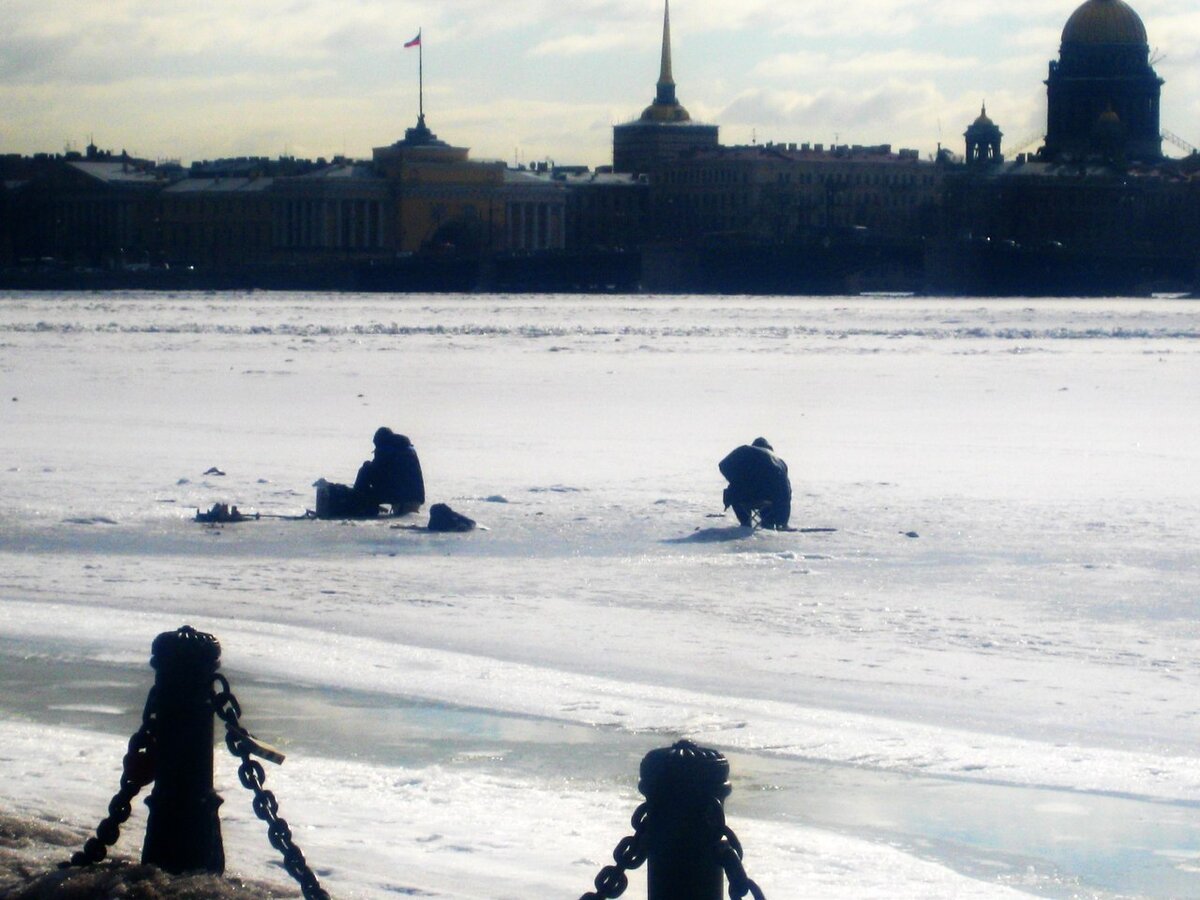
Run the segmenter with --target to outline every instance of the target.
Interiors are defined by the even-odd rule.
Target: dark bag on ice
[[[350,518],[372,518],[377,516],[379,512],[378,504],[371,499],[345,484],[331,483],[321,479],[316,484],[316,518],[321,519]]]
[[[430,518],[428,527],[429,531],[444,532],[465,532],[473,530],[476,526],[475,521],[453,510],[447,504],[439,503],[430,507]]]

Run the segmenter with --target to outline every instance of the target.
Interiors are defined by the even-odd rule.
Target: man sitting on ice
[[[759,437],[750,445],[740,445],[719,462],[719,469],[729,483],[723,494],[725,509],[732,507],[740,525],[752,527],[756,513],[763,528],[786,529],[790,515],[791,487],[786,463],[777,456],[765,438]]]
[[[393,515],[402,515],[418,511],[425,501],[425,493],[422,470],[415,449],[407,436],[396,434],[389,428],[381,427],[374,434],[374,459],[363,462],[353,487],[355,492],[377,504],[389,504]]]

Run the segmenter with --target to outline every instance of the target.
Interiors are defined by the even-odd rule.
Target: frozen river
[[[217,635],[249,728],[291,754],[268,778],[301,845],[334,896],[578,897],[629,827],[641,755],[685,736],[723,751],[734,769],[727,816],[746,847],[746,869],[770,897],[1200,897],[1200,723],[1197,719],[1200,483],[1200,303],[1177,300],[1025,300],[894,298],[347,296],[257,294],[0,295],[0,703],[0,807],[94,826],[115,788],[124,740],[136,727],[152,674],[146,664],[152,637],[186,622]],[[312,508],[315,479],[350,481],[382,423],[411,436],[421,456],[429,496],[477,519],[488,530],[439,537],[414,528],[426,518],[356,523],[267,520],[212,529],[191,518],[218,500],[274,515]],[[717,459],[761,433],[792,466],[794,525],[835,531],[752,535],[721,514]],[[280,880],[271,852],[223,753],[218,775],[230,871]],[[137,855],[145,811],[139,804],[117,851]],[[641,872],[626,896],[645,897]]]

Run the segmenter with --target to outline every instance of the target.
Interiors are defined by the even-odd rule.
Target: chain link
[[[277,762],[282,761],[282,756],[259,743],[240,725],[241,707],[231,690],[228,680],[220,673],[214,676],[214,687],[212,701],[215,713],[226,725],[226,744],[231,754],[241,759],[238,773],[241,784],[255,795],[251,805],[255,815],[266,823],[269,842],[283,857],[285,870],[297,881],[306,900],[330,900],[330,895],[321,886],[316,876],[308,865],[300,848],[293,843],[291,829],[283,818],[278,816],[278,801],[272,792],[264,787],[265,769],[252,755],[259,755]]]
[[[627,871],[640,867],[647,859],[646,823],[650,816],[649,801],[640,804],[631,819],[635,834],[620,839],[613,854],[616,865],[605,866],[595,878],[595,891],[583,894],[580,900],[613,900],[621,895],[628,886]],[[749,892],[755,900],[765,900],[765,895],[755,882],[748,877],[742,864],[743,850],[739,838],[725,822],[723,805],[714,797],[704,813],[705,821],[718,836],[715,842],[716,859],[727,877],[730,900],[742,900]]]
[[[742,864],[742,850],[736,836],[729,828],[725,828],[718,845],[718,859],[728,878],[730,900],[740,900],[750,893],[755,900],[765,900],[765,895],[756,883],[748,877]]]
[[[133,798],[155,778],[155,748],[154,729],[156,710],[156,693],[153,687],[147,696],[139,729],[131,736],[123,762],[118,792],[112,797],[108,807],[108,814],[96,827],[96,836],[88,839],[81,851],[76,852],[64,866],[85,867],[100,862],[106,857],[108,848],[115,844],[120,834],[120,828],[131,816]]]
[[[726,823],[723,806],[720,800],[713,797],[705,814],[705,819],[717,836],[715,849],[717,860],[724,871],[728,882],[728,893],[731,900],[742,900],[749,892],[755,900],[765,900],[765,895],[755,882],[748,877],[742,863],[744,852],[740,841],[731,828]]]
[[[640,867],[647,859],[646,824],[650,815],[649,802],[644,802],[634,811],[631,821],[634,833],[621,839],[617,844],[613,852],[614,865],[604,866],[594,880],[595,891],[584,893],[579,900],[613,900],[618,897],[626,890],[628,883],[627,871]]]

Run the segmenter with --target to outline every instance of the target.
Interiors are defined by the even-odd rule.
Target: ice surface
[[[127,735],[138,723],[152,637],[186,622],[220,637],[226,672],[251,695],[246,723],[268,741],[299,748],[270,776],[299,841],[336,897],[419,892],[448,897],[579,896],[630,824],[639,755],[683,735],[726,752],[735,772],[727,813],[747,849],[746,868],[771,897],[1200,895],[1200,800],[1196,535],[1200,521],[1200,305],[1180,300],[382,296],[257,294],[9,294],[0,297],[0,682],[5,688],[0,804],[88,822],[103,815]],[[411,436],[421,456],[429,494],[489,527],[467,535],[433,535],[410,527],[426,518],[358,523],[264,520],[213,528],[191,520],[216,501],[288,516],[312,506],[315,479],[351,481],[381,423]],[[720,514],[720,457],[762,433],[792,466],[794,525],[834,531],[751,535]],[[230,868],[271,878],[270,853],[226,763],[222,765]]]

